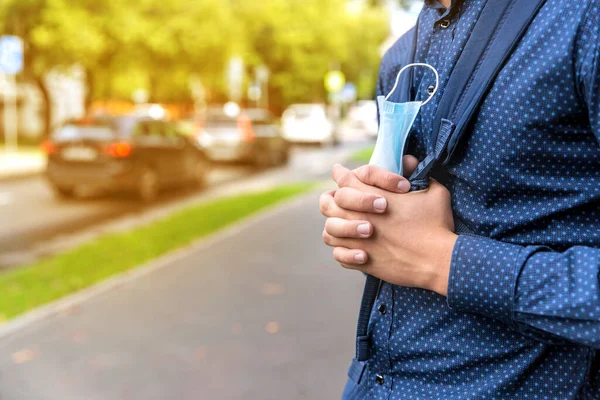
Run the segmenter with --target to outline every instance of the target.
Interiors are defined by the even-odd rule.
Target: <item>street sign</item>
[[[23,44],[21,38],[14,36],[2,36],[0,39],[0,72],[13,75],[19,73],[23,67]]]
[[[356,85],[350,82],[347,82],[341,91],[341,96],[344,102],[352,102],[356,100],[357,94],[357,90]]]
[[[326,90],[330,93],[335,93],[340,91],[344,87],[345,81],[345,75],[340,71],[330,71],[326,73],[324,80]]]
[[[247,95],[250,100],[257,102],[261,97],[261,87],[260,83],[256,82],[251,84],[248,87],[248,91]]]

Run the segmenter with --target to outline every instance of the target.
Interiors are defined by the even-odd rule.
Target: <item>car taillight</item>
[[[105,147],[105,153],[113,157],[118,158],[122,158],[126,157],[130,155],[132,151],[132,145],[128,143],[123,142],[114,143],[109,145]]]
[[[253,129],[251,119],[246,116],[241,115],[238,119],[238,128],[240,131],[242,135],[243,140],[246,141],[253,141],[256,137],[254,132]]]
[[[41,150],[42,150],[44,154],[49,155],[55,153],[57,150],[56,145],[50,141],[44,141],[41,145]]]

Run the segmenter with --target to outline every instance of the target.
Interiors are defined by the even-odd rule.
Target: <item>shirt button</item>
[[[427,87],[427,92],[430,96],[433,95],[433,94],[435,90],[435,86],[432,85]]]
[[[449,19],[445,19],[440,22],[440,27],[444,29],[448,28],[450,25],[450,21]]]
[[[381,304],[380,306],[379,304],[378,310],[380,314],[385,314],[387,310],[387,308],[385,304]]]
[[[382,375],[378,374],[376,376],[376,381],[379,385],[383,385],[384,381],[384,379]]]

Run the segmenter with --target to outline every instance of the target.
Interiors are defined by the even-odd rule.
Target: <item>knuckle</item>
[[[352,181],[353,173],[350,171],[346,171],[341,177],[338,182],[338,186],[341,187],[346,187],[350,185]]]
[[[341,262],[340,255],[339,247],[338,249],[337,247],[333,249],[332,252],[333,257],[336,261]]]
[[[344,255],[344,251],[343,249],[339,247],[335,247],[333,250],[333,255],[334,259],[340,263],[342,263],[346,262]]]
[[[329,201],[326,206],[326,208],[324,214],[324,215],[329,217],[332,216],[333,212],[334,208],[335,210],[336,205],[334,201]]]
[[[396,185],[397,177],[396,175],[389,172],[386,172],[383,177],[383,185],[388,186],[394,186]]]
[[[335,224],[335,220],[331,218],[327,218],[326,222],[325,223],[325,232],[327,233],[332,232]]]
[[[361,207],[361,211],[369,208],[372,206],[373,200],[372,198],[373,196],[367,193],[363,193],[359,195],[358,203],[359,203]]]
[[[337,203],[341,205],[346,199],[348,195],[348,188],[342,188],[338,190],[337,190],[335,194],[334,199]]]
[[[365,165],[367,166],[360,167],[358,171],[357,170],[357,175],[362,182],[364,183],[368,183],[370,182],[373,175],[373,167],[369,165]]]
[[[320,196],[319,203],[319,207],[322,214],[324,214],[326,211],[328,207],[328,203],[330,202],[330,195],[326,194],[328,193],[324,193]]]
[[[332,242],[331,237],[324,229],[323,233],[322,238],[323,236],[323,242],[328,245],[331,245]]]

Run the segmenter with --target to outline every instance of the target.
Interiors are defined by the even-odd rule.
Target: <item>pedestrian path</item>
[[[340,397],[346,378],[347,366],[352,356],[356,316],[364,278],[359,273],[344,270],[333,262],[330,250],[321,243],[323,218],[318,211],[318,193],[313,193],[243,224],[220,236],[196,247],[147,274],[72,308],[62,315],[44,320],[0,341],[0,398],[4,400],[25,399],[170,399],[269,400],[332,399]]]

